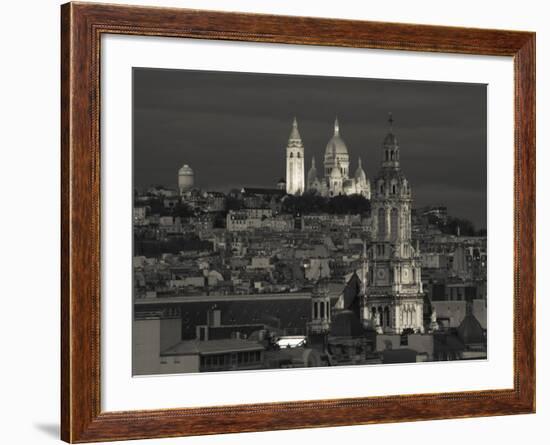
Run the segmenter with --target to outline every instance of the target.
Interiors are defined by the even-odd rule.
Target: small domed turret
[[[182,194],[190,190],[194,185],[194,173],[192,169],[188,164],[184,164],[179,170],[178,175],[178,183],[180,194]]]
[[[355,176],[354,174],[356,180],[362,182],[366,182],[366,175],[362,167],[362,162],[360,156],[358,159],[358,166],[355,172]]]

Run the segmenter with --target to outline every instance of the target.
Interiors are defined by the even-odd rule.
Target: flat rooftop
[[[297,293],[275,293],[255,294],[233,295],[201,295],[169,297],[135,299],[134,303],[139,306],[154,304],[175,303],[217,302],[218,301],[251,301],[274,300],[296,300],[311,299],[311,293],[295,292]]]
[[[205,341],[193,340],[183,341],[161,352],[160,356],[196,355],[199,354],[203,355],[236,352],[264,350],[264,346],[257,342],[241,339],[222,339],[220,340],[213,340]]]

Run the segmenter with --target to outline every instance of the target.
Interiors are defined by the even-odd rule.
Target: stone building
[[[304,161],[305,149],[298,128],[296,117],[293,122],[291,131],[286,150],[286,190],[288,194],[301,195],[306,190],[317,193],[323,196],[331,197],[341,195],[347,195],[358,194],[370,199],[370,184],[359,157],[357,167],[352,176],[350,172],[350,159],[348,149],[340,134],[340,128],[337,118],[334,124],[334,134],[328,142],[325,151],[322,175],[318,173],[314,157],[312,157],[311,167],[308,172],[306,181],[304,177]],[[284,184],[281,180],[278,184]]]
[[[352,176],[350,176],[350,158],[347,146],[340,134],[340,129],[338,119],[335,119],[334,128],[334,134],[328,142],[325,150],[323,176],[319,177],[314,158],[312,156],[312,164],[307,176],[307,190],[316,192],[323,196],[330,197],[340,195],[347,195],[358,194],[370,199],[371,194],[370,187],[370,183],[365,172],[362,167],[361,158],[358,158],[357,168]]]
[[[374,182],[374,188],[371,202],[372,208],[372,243],[369,254],[368,286],[365,304],[365,311],[380,333],[402,333],[406,328],[417,332],[423,332],[423,292],[421,278],[421,263],[419,251],[411,242],[411,219],[412,191],[409,183],[401,170],[399,144],[392,128],[394,122],[390,113],[389,121],[390,127],[382,145],[382,161],[380,170]]]

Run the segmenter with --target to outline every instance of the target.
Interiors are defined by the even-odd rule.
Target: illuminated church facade
[[[294,119],[286,151],[286,190],[288,194],[300,195],[307,191],[319,194],[326,197],[332,197],[340,195],[350,195],[357,194],[369,199],[371,195],[370,182],[362,166],[361,158],[359,157],[355,171],[350,175],[350,158],[348,149],[341,135],[338,119],[334,121],[334,132],[326,147],[323,162],[323,169],[319,172],[317,168],[315,158],[311,157],[311,165],[305,179],[304,175],[305,149],[298,128],[298,120]]]

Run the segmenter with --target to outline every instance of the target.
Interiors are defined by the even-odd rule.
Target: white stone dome
[[[348,150],[346,145],[344,141],[340,135],[338,119],[336,119],[334,126],[334,133],[332,137],[327,144],[325,152],[325,158],[333,156],[343,155],[348,157]]]

